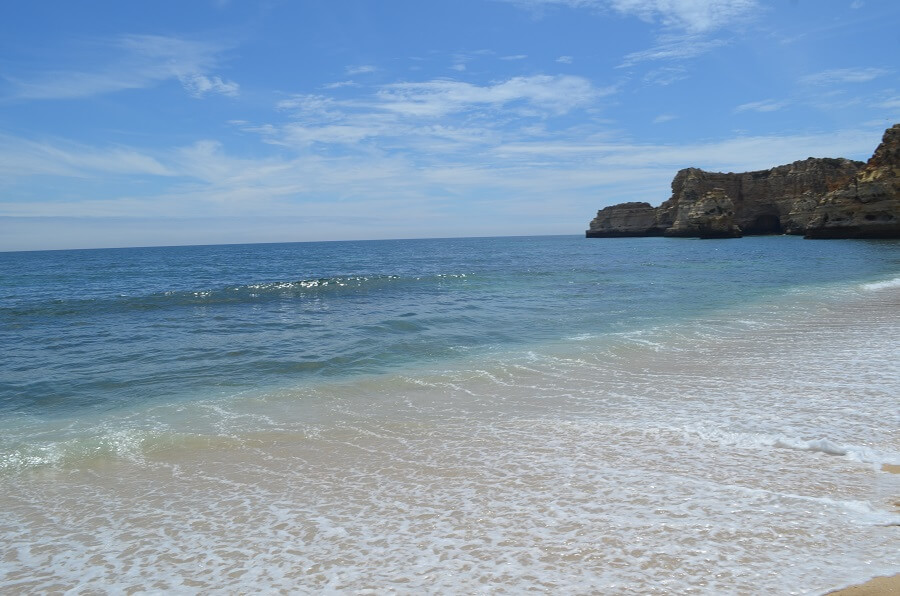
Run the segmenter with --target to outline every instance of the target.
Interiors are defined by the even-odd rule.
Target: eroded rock
[[[672,196],[658,207],[642,202],[623,203],[600,210],[585,234],[589,237],[645,236],[680,236],[729,237],[765,234],[803,234],[812,238],[864,237],[900,237],[900,123],[887,130],[881,144],[867,163],[840,158],[810,158],[766,170],[741,173],[716,173],[694,168],[681,169],[672,181]]]
[[[590,228],[586,233],[588,237],[617,237],[640,236],[657,236],[662,235],[662,229],[656,228],[656,209],[646,202],[630,202],[604,208],[598,212],[596,217],[590,222]]]
[[[814,208],[805,232],[806,238],[900,238],[900,124],[896,124],[885,132],[881,143],[867,163],[848,184],[825,195]]]

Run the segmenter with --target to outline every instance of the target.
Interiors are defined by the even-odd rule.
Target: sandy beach
[[[900,594],[900,574],[888,577],[877,577],[860,585],[845,588],[827,593],[832,596],[883,596],[887,595]]]

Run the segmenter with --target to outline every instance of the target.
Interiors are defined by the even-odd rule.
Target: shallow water
[[[900,463],[897,429],[900,245],[888,242],[806,242],[793,238],[755,238],[738,241],[612,240],[541,238],[329,245],[323,270],[296,268],[297,281],[263,256],[311,251],[308,245],[147,249],[154,257],[34,253],[25,259],[65,259],[101,276],[94,282],[69,267],[56,282],[34,265],[3,276],[28,288],[5,284],[3,386],[0,516],[0,585],[7,591],[350,592],[522,592],[812,594],[896,569],[899,477],[880,471],[881,463]],[[177,253],[142,285],[139,276],[107,273],[112,287],[103,286],[100,264],[118,260],[127,271],[162,263],[165,250]],[[308,280],[378,279],[322,291]],[[226,257],[230,250],[254,254],[260,268]],[[177,331],[160,335],[147,331],[166,319]],[[44,341],[19,354],[15,343],[39,337]],[[375,265],[352,267],[354,249]],[[319,368],[298,366],[307,354],[316,354]],[[56,376],[28,382],[43,365]],[[258,284],[290,284],[286,289],[253,291]],[[78,322],[90,330],[77,349]],[[318,312],[320,331],[306,324]]]

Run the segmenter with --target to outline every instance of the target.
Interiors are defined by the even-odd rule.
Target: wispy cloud
[[[694,35],[687,36],[663,36],[655,46],[649,49],[627,54],[619,67],[629,67],[641,62],[650,61],[680,61],[690,59],[704,54],[714,49],[725,45],[725,41],[717,39],[706,40]]]
[[[662,33],[653,47],[626,55],[620,67],[629,67],[642,62],[663,60],[668,61],[682,61],[697,57],[726,44],[722,39],[710,39],[716,31],[756,19],[763,9],[758,0],[504,0],[538,13],[547,8],[565,6],[574,9],[585,9],[600,13],[614,13],[626,17],[633,17],[662,26]]]
[[[608,0],[611,7],[618,12],[625,15],[633,15],[650,22],[658,21],[667,27],[683,30],[693,34],[708,32],[735,23],[755,14],[761,8],[756,0]]]
[[[895,96],[873,104],[875,107],[889,109],[893,109],[900,110],[900,96]]]
[[[566,64],[570,64],[573,62],[573,58],[574,57],[565,55],[557,58],[556,61],[558,63]]]
[[[490,85],[480,86],[470,83],[451,80],[438,80],[416,83],[396,83],[383,86],[377,94],[379,109],[415,116],[437,116],[466,110],[473,106],[502,106],[519,103],[538,108],[551,113],[564,113],[576,107],[587,105],[598,97],[613,92],[596,88],[584,77],[561,75],[536,75],[527,77],[516,77]]]
[[[223,81],[220,77],[216,76],[209,77],[205,75],[197,73],[193,73],[179,78],[186,91],[191,95],[198,98],[203,96],[208,93],[217,93],[228,96],[233,97],[237,96],[239,92],[239,85],[232,81]]]
[[[345,81],[340,81],[327,84],[323,85],[323,89],[335,89],[347,87],[356,87],[360,85],[352,80],[347,80]]]
[[[658,124],[668,122],[677,119],[677,116],[670,114],[662,114],[653,119],[653,123]]]
[[[85,178],[97,175],[136,175],[172,176],[176,173],[153,156],[132,148],[115,146],[106,148],[99,148],[54,138],[42,140],[32,140],[6,135],[0,135],[0,174],[9,178],[27,176],[64,176],[78,178]]]
[[[788,105],[788,101],[778,101],[770,99],[765,100],[750,102],[737,106],[734,111],[738,113],[746,111],[767,112],[774,112],[782,109]]]
[[[358,65],[356,66],[349,66],[345,67],[345,71],[347,75],[352,76],[362,74],[373,73],[378,69],[374,66],[370,65]]]
[[[673,175],[677,169],[690,166],[716,171],[748,171],[768,168],[812,156],[823,157],[843,157],[868,156],[880,137],[880,130],[874,128],[870,130],[851,130],[820,134],[743,136],[703,143],[673,144],[669,145],[639,144],[612,141],[599,143],[567,141],[543,142],[538,141],[503,145],[496,149],[499,153],[539,156],[591,156],[596,166],[628,168],[641,167],[667,168]]]
[[[352,99],[340,99],[322,94],[301,94],[280,101],[276,106],[290,117],[288,122],[279,124],[237,124],[242,130],[259,134],[265,142],[300,149],[315,144],[345,151],[365,151],[388,146],[417,152],[424,151],[448,156],[494,142],[499,137],[518,134],[541,134],[541,122],[576,111],[597,108],[599,100],[616,92],[615,88],[598,88],[582,77],[538,75],[527,77],[516,77],[484,85],[445,79],[382,85],[369,95],[360,95]]]
[[[526,59],[528,56],[524,54],[519,54],[515,55],[511,55],[505,56],[500,57],[501,60],[512,61],[516,61]]]
[[[633,16],[649,22],[657,22],[668,28],[680,30],[692,34],[704,33],[727,26],[754,16],[761,9],[758,0],[505,0],[534,11],[538,11],[555,6],[565,6],[576,9],[589,9],[597,11],[613,11],[625,16]]]
[[[644,82],[650,84],[655,85],[666,86],[689,77],[688,70],[682,65],[672,65],[653,69],[645,74],[643,78]]]
[[[170,37],[150,35],[125,35],[112,40],[100,42],[95,46],[97,55],[91,59],[97,65],[88,70],[78,66],[36,73],[32,76],[10,77],[16,97],[22,99],[59,99],[82,98],[129,89],[148,88],[170,79],[179,79],[190,94],[199,97],[207,93],[219,93],[232,96],[238,94],[238,84],[207,73],[218,65],[219,54],[226,48],[220,44]]]
[[[891,73],[888,69],[870,67],[868,68],[847,68],[826,70],[821,72],[804,76],[800,80],[801,83],[809,85],[819,85],[823,86],[847,83],[865,83]]]
[[[543,122],[579,110],[597,109],[601,99],[616,92],[615,88],[598,88],[582,77],[536,75],[528,77],[516,77],[483,85],[448,79],[382,85],[369,94],[343,99],[323,94],[301,94],[279,101],[276,107],[288,117],[288,121],[277,124],[236,123],[242,131],[259,134],[264,142],[300,150],[314,146],[337,154],[379,151],[409,151],[416,156],[423,153],[442,155],[447,159],[466,159],[474,148],[487,146],[501,138],[519,134],[540,135]]]

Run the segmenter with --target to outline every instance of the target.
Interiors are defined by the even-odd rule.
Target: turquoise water
[[[196,396],[225,395],[248,389],[392,370],[455,358],[473,351],[501,350],[581,334],[604,334],[640,329],[782,294],[792,288],[877,279],[900,271],[900,253],[895,242],[853,242],[824,245],[791,237],[748,238],[738,242],[650,239],[590,241],[577,237],[526,237],[84,250],[0,254],[0,363],[0,412],[52,416]]]
[[[897,396],[900,392],[900,243],[893,241],[806,241],[792,236],[726,240],[515,237],[0,253],[0,591],[298,592],[500,593],[524,591],[626,593],[818,593],[880,573],[895,572],[898,482],[880,466],[899,463]]]

